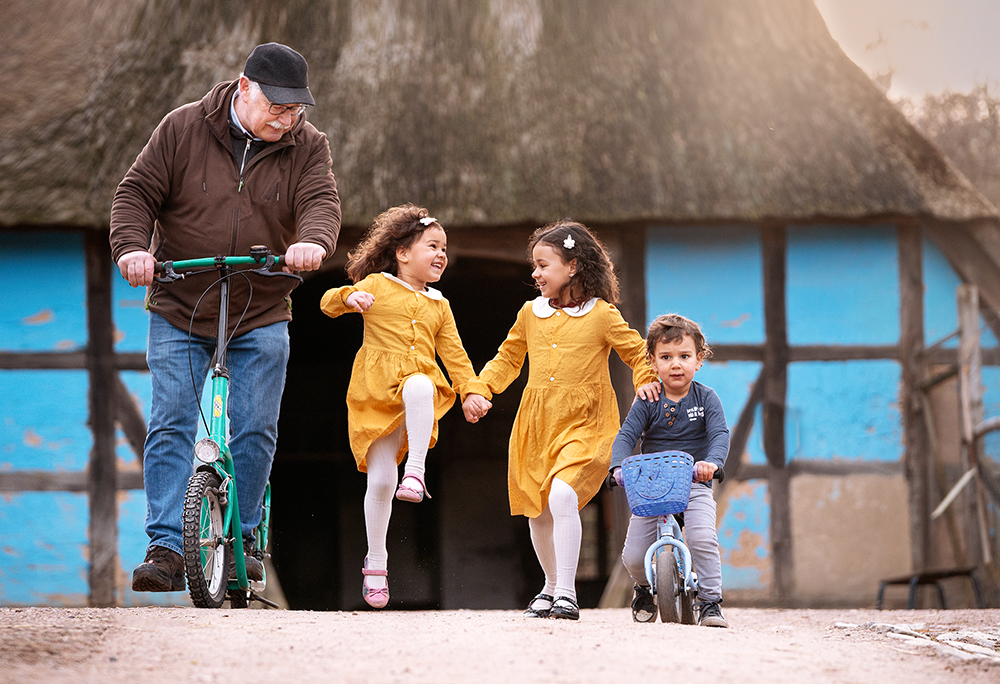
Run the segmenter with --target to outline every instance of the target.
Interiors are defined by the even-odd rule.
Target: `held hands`
[[[127,280],[132,287],[144,287],[152,284],[153,280],[154,267],[156,262],[155,257],[147,251],[138,250],[124,254],[117,263],[123,278]]]
[[[613,472],[612,475],[616,484],[620,487],[624,488],[624,482],[623,471],[621,467],[616,467]]]
[[[370,293],[362,291],[355,291],[349,295],[345,300],[346,305],[361,313],[367,312],[371,307],[375,299],[374,295]]]
[[[286,274],[295,271],[312,271],[318,269],[326,256],[326,250],[318,244],[307,242],[299,242],[291,245],[286,249],[285,258],[285,264],[282,269]]]
[[[471,423],[476,423],[481,418],[485,416],[488,411],[492,406],[491,402],[481,395],[472,393],[467,396],[462,405],[463,412],[467,421]]]
[[[710,481],[718,468],[717,465],[704,461],[699,461],[694,464],[694,481],[699,482],[706,482]]]
[[[649,383],[638,388],[637,393],[637,397],[649,401],[658,401],[660,397],[661,386],[659,382],[652,382],[654,383]]]

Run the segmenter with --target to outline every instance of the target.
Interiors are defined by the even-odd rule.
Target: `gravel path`
[[[91,609],[0,608],[0,682],[176,684],[190,682],[315,682],[435,684],[454,682],[583,683],[636,682],[638,677],[745,684],[818,683],[887,684],[1000,683],[1000,610],[923,611],[726,609],[731,630],[674,625],[632,623],[629,610],[583,610],[581,621],[527,620],[514,611],[362,612],[328,612],[170,608]]]

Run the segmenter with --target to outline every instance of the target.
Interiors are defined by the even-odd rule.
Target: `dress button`
[[[415,346],[411,345],[410,349],[413,350],[415,350]]]
[[[557,311],[555,315],[558,317],[559,316],[561,316],[561,312],[559,312]]]
[[[670,412],[674,412],[676,407],[671,407],[670,410]]]
[[[557,344],[555,343],[553,343],[552,346],[552,348],[557,348]]]
[[[418,323],[416,319],[412,319],[411,323],[414,324]]]
[[[554,381],[555,380],[554,376],[552,377],[550,377],[550,381]]]

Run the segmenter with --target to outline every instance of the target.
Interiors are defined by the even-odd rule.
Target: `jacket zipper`
[[[252,142],[248,136],[244,150],[243,155],[240,166],[240,175],[238,187],[236,192],[240,193],[244,184],[244,171],[246,163],[246,159]]]

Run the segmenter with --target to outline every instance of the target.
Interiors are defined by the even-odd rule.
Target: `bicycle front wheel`
[[[196,472],[189,481],[184,505],[182,522],[185,571],[191,599],[195,607],[212,608],[221,608],[226,596],[230,561],[230,548],[225,542],[224,519],[224,506],[219,490],[221,480],[215,472]]]
[[[656,602],[661,621],[665,623],[681,623],[682,603],[684,597],[682,580],[679,575],[678,565],[672,549],[668,547],[661,549],[657,556],[656,563]]]

